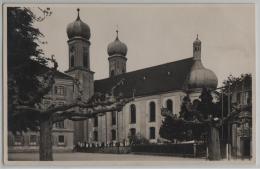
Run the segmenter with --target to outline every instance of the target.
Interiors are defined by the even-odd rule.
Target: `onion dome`
[[[188,87],[192,89],[205,87],[207,88],[214,89],[216,88],[218,84],[218,80],[216,74],[212,71],[204,67],[201,60],[201,42],[198,38],[198,34],[197,37],[195,41],[193,43],[193,58],[194,62],[192,68],[191,66],[191,70],[188,81]]]
[[[73,38],[74,37],[82,37],[88,40],[89,39],[91,34],[90,35],[90,30],[89,26],[80,19],[79,12],[80,11],[78,7],[77,12],[78,10],[78,15],[76,20],[68,25],[67,28],[67,35],[69,39]]]
[[[121,42],[118,37],[118,30],[116,31],[117,35],[116,38],[113,42],[109,43],[108,48],[107,46],[107,51],[109,56],[126,56],[127,52],[127,45],[126,47],[125,43]]]
[[[189,88],[202,88],[204,87],[212,89],[216,89],[216,88],[218,84],[218,80],[216,74],[212,71],[208,69],[203,66],[201,60],[196,60],[193,65],[191,69],[190,75],[189,77],[188,84]]]

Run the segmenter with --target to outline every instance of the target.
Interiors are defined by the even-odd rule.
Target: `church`
[[[91,58],[89,53],[91,32],[89,26],[80,19],[78,9],[78,18],[67,26],[67,30],[69,53],[69,69],[66,74],[80,79],[83,91],[84,98],[86,100],[96,92],[106,93],[121,79],[125,80],[123,85],[116,90],[117,93],[122,93],[126,97],[133,97],[133,92],[135,100],[125,105],[121,112],[108,112],[101,116],[81,122],[74,123],[74,145],[78,142],[94,143],[101,144],[101,143],[108,144],[118,142],[121,144],[128,144],[128,136],[138,134],[146,138],[151,142],[155,143],[160,142],[159,129],[162,122],[161,108],[166,107],[171,111],[178,116],[182,99],[185,96],[188,89],[192,100],[198,98],[203,87],[214,89],[217,87],[218,81],[217,77],[214,72],[204,67],[202,63],[201,52],[201,42],[197,36],[193,44],[193,56],[188,58],[160,65],[133,71],[127,73],[127,45],[121,41],[118,35],[118,30],[114,41],[109,44],[107,48],[109,67],[109,77],[104,79],[94,80],[94,72],[92,72],[89,64]]]
[[[159,130],[163,119],[161,112],[162,107],[167,108],[174,114],[178,116],[182,100],[188,90],[189,91],[191,100],[197,99],[203,87],[214,89],[218,86],[218,79],[214,72],[208,69],[203,66],[201,57],[202,43],[197,36],[193,43],[193,56],[181,60],[173,61],[168,63],[142,69],[129,72],[127,70],[127,45],[121,41],[118,35],[118,30],[114,41],[108,44],[107,50],[109,66],[109,77],[98,80],[94,80],[94,73],[91,69],[90,61],[91,57],[90,53],[91,41],[91,30],[89,26],[81,20],[78,8],[78,15],[75,21],[67,25],[67,29],[69,60],[69,69],[63,73],[58,71],[54,78],[58,79],[49,95],[49,100],[43,100],[46,105],[54,101],[58,104],[63,104],[71,102],[78,94],[74,92],[73,81],[74,77],[80,81],[80,86],[83,92],[83,101],[87,101],[90,98],[97,92],[104,93],[108,93],[113,86],[124,78],[124,84],[116,89],[115,93],[122,93],[125,97],[129,98],[134,96],[135,100],[125,105],[122,111],[118,112],[107,112],[101,116],[83,121],[75,122],[68,120],[55,124],[53,130],[53,139],[54,137],[53,150],[72,150],[74,145],[80,142],[109,145],[117,143],[121,145],[129,145],[129,135],[141,135],[147,139],[152,143],[158,143],[162,140],[159,134]],[[22,147],[30,148],[34,147],[36,151],[39,144],[39,133],[30,134],[26,133],[20,137],[9,135],[8,144],[9,148],[24,150]]]

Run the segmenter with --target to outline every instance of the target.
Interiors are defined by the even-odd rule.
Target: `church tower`
[[[67,26],[67,30],[68,42],[67,40],[69,51],[69,69],[65,72],[69,75],[79,80],[80,84],[80,91],[77,91],[76,87],[74,87],[75,91],[74,92],[74,100],[78,96],[79,92],[82,92],[82,97],[83,101],[86,101],[93,96],[94,92],[94,72],[90,68],[90,63],[89,48],[91,44],[89,40],[91,35],[89,26],[80,19],[79,9],[77,9],[78,14],[76,20]],[[77,132],[74,132],[74,143],[77,143],[79,141],[84,141],[88,139],[87,132],[84,130],[88,130],[88,124],[87,119],[86,121],[74,122],[74,130]],[[77,110],[81,112],[85,110],[83,110]]]
[[[119,40],[118,34],[118,30],[116,30],[116,39],[108,45],[107,51],[109,56],[108,58],[109,64],[109,77],[111,77],[122,74],[126,72],[126,64],[127,60],[126,56],[127,52],[127,47],[124,43]]]
[[[216,74],[211,70],[204,67],[202,63],[201,54],[201,42],[198,37],[198,34],[194,42],[193,43],[193,62],[194,62],[191,68],[190,74],[188,80],[188,88],[194,90],[200,90],[205,87],[213,90],[216,89],[218,82],[218,80]]]

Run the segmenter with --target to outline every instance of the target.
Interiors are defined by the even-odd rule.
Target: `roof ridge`
[[[140,69],[131,71],[129,72],[127,72],[123,74],[118,75],[113,77],[109,77],[101,79],[94,80],[94,81],[98,81],[105,80],[113,78],[117,78],[121,76],[125,76],[123,75],[128,74],[134,73],[140,71],[151,69],[155,69],[154,68],[163,66],[173,64],[171,63],[175,63],[187,60],[193,59],[193,57],[188,57],[190,58],[186,58],[170,62],[157,65],[153,66]]]

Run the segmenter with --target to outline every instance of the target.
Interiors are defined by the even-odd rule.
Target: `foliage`
[[[136,145],[131,147],[131,151],[135,153],[154,153],[159,154],[157,153],[166,154],[180,156],[189,156],[194,157],[194,144],[192,143],[188,143],[184,144],[159,144],[161,145],[155,144],[148,144]],[[196,145],[196,151],[197,149],[196,155],[197,157],[201,157],[206,155],[206,151],[205,145],[199,144]]]
[[[189,95],[185,96],[183,99],[181,107],[180,115],[179,117],[167,116],[164,119],[159,133],[161,137],[173,141],[176,139],[179,141],[200,140],[205,140],[208,130],[207,126],[209,126],[211,122],[211,117],[218,118],[217,108],[216,104],[212,102],[213,98],[212,99],[211,93],[208,89],[204,88],[200,96],[201,101],[197,99],[191,102]]]
[[[130,145],[136,145],[145,144],[149,144],[149,140],[147,139],[142,135],[140,134],[142,133],[137,133],[133,135],[129,134],[128,137],[128,138]]]
[[[224,88],[223,92],[226,93],[228,92],[229,88],[229,86],[231,90],[236,89],[234,88],[240,87],[243,82],[245,86],[246,85],[251,86],[252,84],[252,75],[250,74],[242,74],[238,77],[234,77],[233,75],[229,75],[226,80],[223,81],[223,84]]]
[[[26,103],[26,105],[33,106],[41,101],[41,97],[45,94],[42,89],[39,94],[39,88],[46,87],[46,81],[42,81],[38,78],[42,73],[42,65],[47,65],[48,59],[43,56],[43,51],[39,48],[39,44],[42,43],[40,40],[43,36],[39,29],[34,27],[33,24],[36,21],[43,21],[43,18],[50,15],[50,9],[42,9],[44,12],[43,17],[36,17],[28,8],[8,7],[7,10],[7,42],[8,82],[8,124],[9,130],[15,131],[24,130],[28,128],[33,128],[37,125],[37,121],[34,121],[34,115],[24,116],[17,118],[13,118],[14,110],[17,105]],[[48,82],[54,82],[49,77]]]

